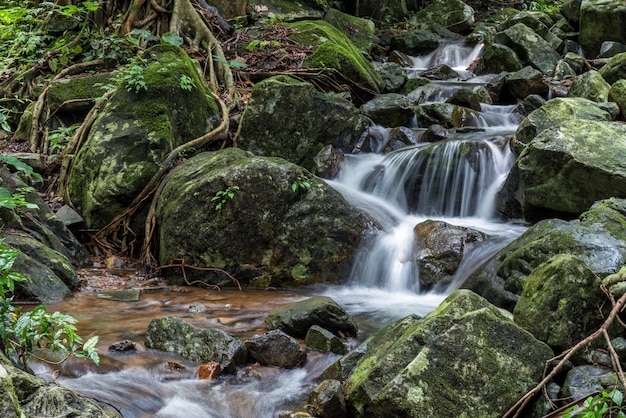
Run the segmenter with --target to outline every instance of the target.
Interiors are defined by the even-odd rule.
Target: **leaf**
[[[291,188],[293,192],[296,192],[298,188],[298,187],[297,183],[292,183]]]
[[[161,38],[163,42],[171,44],[177,46],[181,47],[184,43],[184,39],[178,35],[174,34],[168,32],[162,35]]]
[[[231,68],[244,68],[248,67],[248,65],[244,63],[242,63],[236,60],[231,60],[229,64]]]
[[[617,390],[613,390],[615,391],[611,392],[610,397],[614,404],[618,405],[616,406],[621,406],[622,404],[623,399],[623,395],[621,391]]]

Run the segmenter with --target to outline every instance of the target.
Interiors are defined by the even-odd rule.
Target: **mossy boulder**
[[[611,87],[609,91],[609,100],[617,103],[620,109],[621,115],[622,120],[626,120],[626,79],[622,79],[615,82]]]
[[[365,123],[354,105],[338,95],[320,92],[310,83],[298,81],[288,76],[278,76],[256,83],[242,118],[238,141],[238,146],[260,156],[279,157],[314,171],[316,166],[314,158],[327,145],[332,144],[341,149],[351,151],[352,144],[356,142],[365,128]]]
[[[120,86],[114,96],[110,98],[91,129],[88,138],[75,157],[69,177],[68,187],[70,199],[81,214],[89,228],[101,228],[125,209],[158,170],[161,163],[171,150],[206,133],[219,123],[218,109],[195,65],[182,49],[171,45],[163,44],[149,49],[145,54],[149,64],[142,70],[146,89],[127,91],[126,86]],[[193,83],[191,90],[184,89],[181,81],[185,76]]]
[[[220,363],[221,370],[226,373],[235,373],[237,366],[245,363],[247,359],[247,351],[243,342],[231,335],[217,328],[198,328],[177,317],[153,318],[148,327],[145,341],[146,347],[178,354],[184,358],[194,362],[205,363],[213,361]]]
[[[592,101],[584,98],[554,98],[546,102],[540,107],[529,114],[520,124],[515,135],[515,148],[519,152],[544,130],[558,126],[566,121],[574,119],[580,119],[600,121],[611,121],[611,115],[605,110],[599,107],[598,103]]]
[[[74,391],[56,383],[47,381],[17,368],[4,354],[0,352],[0,389],[2,393],[2,401],[0,401],[0,413],[2,417],[10,418],[29,417],[68,417],[75,416],[95,418],[112,418],[123,417],[114,408],[80,396]]]
[[[337,192],[326,183],[300,167],[279,158],[258,157],[237,147],[220,151],[203,153],[186,161],[172,176],[164,188],[157,207],[157,221],[159,225],[159,252],[161,265],[166,265],[183,258],[187,265],[225,269],[242,283],[262,287],[310,284],[318,282],[339,283],[347,278],[362,236],[371,224]],[[223,274],[187,269],[187,278],[220,285],[235,284]],[[182,279],[179,273],[169,268],[165,272],[172,281],[180,283]]]
[[[432,24],[433,22],[442,25],[452,32],[461,33],[465,33],[471,30],[475,23],[474,9],[472,7],[460,0],[435,0],[428,2],[426,7],[424,7],[417,12],[413,18],[418,22]]]
[[[542,378],[544,361],[552,357],[552,349],[512,322],[511,317],[472,292],[460,290],[453,293],[434,311],[422,319],[411,316],[383,328],[366,341],[367,349],[343,385],[349,415],[358,417],[375,416],[392,416],[415,417],[429,416],[482,417],[499,417]]]
[[[610,58],[607,62],[599,71],[600,75],[610,84],[612,84],[621,79],[626,79],[626,52],[615,55]]]
[[[593,0],[582,0],[580,7],[580,17],[579,25],[580,29],[579,42],[588,57],[595,57],[598,53],[603,42],[608,41],[614,41],[626,44],[626,4],[621,0],[605,0],[601,1]]]
[[[336,70],[348,79],[357,84],[365,87],[375,93],[379,93],[384,88],[384,83],[369,60],[364,57],[349,37],[328,22],[320,21],[304,21],[292,23],[286,26],[296,31],[289,37],[300,44],[317,47],[315,51],[305,59],[304,65],[310,68],[331,68]]]
[[[560,57],[553,47],[534,31],[523,23],[518,23],[496,34],[495,41],[512,49],[522,61],[523,65],[529,65],[538,70],[543,74],[547,76],[553,76],[556,65]]]
[[[103,73],[92,75],[85,75],[62,79],[52,82],[48,88],[47,99],[47,103],[51,113],[54,113],[56,117],[60,117],[66,125],[77,124],[81,123],[82,119],[93,106],[97,97],[102,96],[105,92],[96,85],[99,84],[106,85],[112,83],[112,73]]]
[[[366,55],[370,53],[376,39],[376,30],[375,23],[369,19],[356,17],[333,8],[329,8],[324,17],[324,21],[328,22],[350,38],[352,42],[358,49],[362,53]]]
[[[530,221],[552,217],[561,217],[569,218],[577,216],[590,207],[595,201],[612,197],[626,197],[626,126],[616,122],[600,122],[592,120],[573,119],[543,131],[522,151],[510,172],[499,194],[498,210],[509,217],[518,218],[522,217]]]
[[[379,94],[374,98],[361,106],[361,112],[372,120],[376,124],[391,128],[408,125],[414,116],[414,111],[411,102],[406,96],[395,93]]]
[[[463,286],[480,294],[498,306],[513,310],[518,300],[527,278],[537,267],[557,254],[569,254],[578,258],[595,274],[600,277],[616,273],[626,262],[626,201],[622,199],[608,199],[595,204],[577,220],[568,221],[553,219],[541,221],[531,227],[527,231],[496,254],[464,282]]]
[[[538,339],[546,343],[558,352],[563,351],[577,343],[595,331],[603,322],[601,308],[607,300],[600,287],[601,283],[597,275],[581,260],[569,254],[559,254],[549,259],[535,268],[525,281],[519,300],[513,311],[516,323],[533,334]]]
[[[591,100],[600,103],[608,101],[609,91],[611,87],[597,71],[591,70],[577,77],[572,84],[567,94],[567,97],[579,97]]]
[[[496,74],[504,71],[509,72],[517,71],[523,68],[523,65],[514,50],[504,45],[494,43],[487,46],[479,62],[478,69],[478,74]]]

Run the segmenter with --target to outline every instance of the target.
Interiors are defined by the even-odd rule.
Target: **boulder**
[[[512,49],[522,61],[523,65],[529,65],[538,70],[543,74],[547,76],[552,76],[560,56],[548,42],[523,23],[518,23],[495,35],[495,41]]]
[[[307,348],[326,353],[345,354],[346,348],[341,339],[331,332],[317,325],[312,325],[306,333],[305,342]]]
[[[408,79],[406,72],[401,65],[395,62],[391,62],[387,61],[382,63],[375,63],[374,67],[380,76],[384,83],[383,93],[392,93],[397,92],[404,86]]]
[[[444,36],[429,28],[419,28],[393,34],[390,47],[392,51],[396,51],[405,54],[414,56],[421,55],[426,55],[445,43],[451,40],[451,38]]]
[[[419,127],[426,127],[435,124],[441,125],[445,128],[456,128],[470,126],[476,126],[479,119],[479,114],[474,110],[453,104],[445,103],[420,104],[415,110],[417,120]]]
[[[541,72],[529,66],[526,66],[518,71],[508,74],[505,82],[504,89],[513,99],[522,100],[531,95],[538,95],[544,97],[546,97],[549,91],[549,87],[544,78]]]
[[[456,33],[466,33],[474,27],[475,21],[474,9],[472,7],[460,0],[435,0],[429,2],[414,15],[413,19],[418,22],[432,24],[433,22],[441,25],[445,27],[449,30]]]
[[[233,336],[219,329],[213,328],[205,329],[196,327],[176,317],[165,317],[163,318],[156,318],[151,321],[148,327],[145,339],[145,347],[177,354],[190,361],[204,363],[215,361],[219,363],[222,371],[226,373],[235,373],[237,366],[245,364],[247,357],[247,352],[243,343]]]
[[[426,416],[499,417],[542,378],[544,361],[552,357],[552,350],[513,322],[510,317],[474,293],[467,291],[456,291],[445,299],[439,307],[422,319],[407,317],[380,330],[370,337],[365,354],[359,361],[343,385],[349,417],[383,416],[421,417]]]
[[[600,122],[592,120],[573,119],[542,131],[523,150],[516,161],[498,195],[498,210],[507,216],[514,218],[524,218],[532,221],[553,216],[574,217],[579,215],[590,207],[595,201],[612,197],[626,197],[626,167],[623,163],[626,158],[626,126],[616,122]]]
[[[414,116],[414,111],[408,98],[403,95],[395,93],[379,94],[374,98],[361,106],[361,112],[375,123],[387,127],[391,128],[408,125]]]
[[[341,73],[345,78],[378,94],[385,85],[373,66],[362,54],[349,37],[329,23],[321,20],[307,20],[293,23],[286,26],[296,31],[289,38],[301,44],[317,47],[314,52],[305,59],[304,66],[311,68],[333,68]]]
[[[580,26],[579,41],[585,52],[588,57],[595,57],[598,53],[603,42],[608,41],[614,41],[622,43],[626,43],[626,4],[621,0],[582,0],[580,8]]]
[[[553,219],[538,222],[487,261],[479,270],[468,277],[462,286],[480,294],[494,304],[512,311],[524,286],[525,280],[534,269],[557,254],[569,254],[583,261],[589,270],[600,277],[615,273],[626,263],[626,201],[619,199],[609,199],[595,204],[577,220],[569,221]]]
[[[376,30],[375,23],[370,19],[357,17],[340,11],[334,8],[329,8],[324,16],[323,20],[329,23],[349,37],[352,42],[364,55],[368,55],[371,51],[376,39]]]
[[[274,366],[288,368],[298,367],[303,365],[307,357],[306,350],[300,345],[296,339],[279,330],[272,330],[263,334],[254,336],[245,343],[246,348],[250,357],[262,365]]]
[[[413,258],[419,267],[419,273],[420,289],[428,290],[435,285],[446,285],[450,283],[467,249],[473,244],[484,240],[484,234],[478,231],[463,227],[452,225],[442,221],[427,220],[415,226],[414,230],[415,238],[415,250]]]
[[[408,12],[406,2],[399,2],[396,0],[361,0],[358,2],[347,2],[345,6],[350,14],[358,13],[358,16],[365,18],[369,18],[379,22],[387,22],[404,21]]]
[[[165,185],[156,209],[156,216],[159,227],[159,259],[162,266],[184,259],[185,264],[223,269],[236,278],[241,284],[259,287],[292,286],[316,283],[342,283],[348,275],[363,235],[373,227],[370,220],[353,207],[335,190],[324,181],[290,162],[277,158],[258,157],[239,148],[229,148],[221,151],[201,153],[182,164]],[[186,270],[187,278],[217,285],[236,285],[230,278],[219,272]],[[178,270],[168,269],[163,272],[170,281],[181,284],[182,278]]]
[[[581,365],[571,369],[567,374],[562,389],[562,396],[576,400],[583,399],[598,391],[602,391],[608,389],[609,383],[613,374],[606,368],[593,365]]]
[[[579,97],[591,100],[592,101],[600,103],[608,101],[609,91],[611,87],[597,71],[591,70],[577,77],[572,84],[567,94],[567,97]]]
[[[126,91],[128,86],[120,86],[114,96],[110,98],[92,127],[85,143],[76,155],[69,176],[68,188],[71,201],[84,218],[88,228],[101,228],[122,212],[147,184],[169,152],[175,148],[212,130],[219,122],[218,107],[192,61],[182,48],[167,44],[161,44],[146,51],[147,66],[142,70],[146,89]],[[193,87],[189,91],[181,86],[182,76],[192,80]]]
[[[319,385],[314,388],[310,395],[310,409],[315,417],[326,418],[345,418],[347,413],[346,408],[345,399],[340,381],[331,379],[327,379],[322,381]]]
[[[531,113],[521,122],[516,131],[515,137],[516,149],[519,152],[544,130],[558,126],[566,121],[577,119],[600,121],[611,121],[611,115],[605,110],[599,107],[597,103],[583,98],[555,98],[546,102],[539,108]]]
[[[516,323],[533,334],[538,339],[548,344],[557,352],[561,352],[574,345],[595,331],[603,322],[602,308],[606,301],[606,297],[600,288],[601,282],[597,275],[580,259],[568,254],[560,254],[554,256],[535,268],[525,280],[521,294],[513,312]]]
[[[316,296],[301,301],[288,304],[276,309],[269,313],[265,320],[266,326],[270,329],[280,329],[288,334],[298,338],[304,338],[309,330],[313,325],[317,325],[337,335],[343,334],[350,336],[356,336],[357,332],[357,325],[346,311],[331,298],[324,296]]]
[[[611,87],[609,91],[609,100],[617,103],[620,109],[621,115],[621,120],[626,120],[626,79],[622,79],[615,82]]]
[[[523,68],[523,65],[515,51],[507,46],[497,43],[493,43],[486,47],[480,60],[477,72],[479,74],[494,74],[502,72],[514,72]]]
[[[599,70],[600,75],[610,84],[612,84],[621,79],[626,79],[626,52],[615,55],[608,59],[607,63]]]
[[[365,123],[354,105],[338,95],[319,92],[312,84],[284,76],[278,76],[267,79],[256,84],[242,117],[237,145],[260,156],[280,157],[313,171],[315,170],[314,157],[326,146],[332,144],[341,149],[350,150],[353,143],[357,141],[365,127]]]

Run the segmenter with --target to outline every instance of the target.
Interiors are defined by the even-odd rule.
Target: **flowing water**
[[[242,338],[264,331],[263,318],[275,307],[317,294],[330,295],[354,316],[360,327],[359,341],[385,324],[411,314],[425,315],[433,309],[486,259],[523,232],[523,226],[495,221],[494,197],[515,159],[507,143],[517,124],[512,106],[484,105],[472,122],[474,128],[440,142],[419,144],[386,154],[375,152],[347,156],[340,175],[329,183],[354,205],[370,214],[381,226],[381,231],[361,249],[348,284],[343,286],[274,291],[248,290],[213,291],[187,287],[184,292],[143,294],[139,302],[120,302],[98,299],[93,292],[81,292],[74,299],[51,307],[76,316],[82,335],[93,333],[100,336],[99,348],[106,354],[109,344],[126,339],[140,342],[151,318],[174,315],[201,327],[217,327]],[[248,367],[231,376],[205,382],[196,378],[197,366],[163,353],[148,351],[129,354],[110,354],[103,357],[103,365],[97,371],[83,363],[68,364],[57,379],[65,385],[116,406],[127,417],[211,417],[264,418],[302,409],[308,393],[316,384],[316,377],[337,358],[310,352],[305,368],[283,370],[267,367]],[[418,269],[412,257],[415,251],[413,227],[429,218],[482,231],[488,238],[465,255],[448,287],[425,292],[420,290]],[[470,78],[465,69],[482,51],[482,47],[468,48],[454,43],[425,57],[416,57],[410,75],[417,75],[422,70],[444,62],[460,71],[464,79]],[[374,149],[383,149],[393,130],[372,126],[370,133]],[[444,87],[426,101],[443,101],[464,84],[451,80],[440,84]],[[188,306],[194,302],[201,302],[209,310],[199,314],[188,313]],[[167,367],[172,358],[184,368]],[[414,126],[407,129],[418,137],[421,129]],[[475,78],[465,82],[480,86],[483,81]],[[36,372],[50,374],[50,370],[40,365]]]

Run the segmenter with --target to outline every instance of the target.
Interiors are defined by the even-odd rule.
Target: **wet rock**
[[[495,41],[512,49],[522,61],[523,65],[528,65],[540,71],[543,75],[552,76],[557,63],[560,57],[553,47],[534,31],[523,23],[518,23],[495,35]]]
[[[473,244],[484,241],[484,233],[468,228],[455,226],[442,221],[427,220],[415,226],[414,230],[415,238],[415,251],[413,256],[419,267],[420,289],[429,289],[436,285],[445,285],[449,284],[461,261],[467,249]]]
[[[407,126],[415,114],[410,102],[405,96],[395,93],[379,94],[373,99],[365,103],[361,108],[361,112],[366,116],[373,120],[377,124],[387,127]]]
[[[219,329],[202,329],[194,326],[177,317],[165,317],[158,319],[153,319],[148,326],[145,343],[146,347],[178,354],[188,360],[196,362],[207,362],[214,361],[219,362],[222,370],[227,373],[234,373],[237,366],[246,363],[247,353],[243,343],[238,339]]]
[[[302,82],[286,76],[278,76],[267,79],[255,84],[241,121],[238,146],[259,156],[280,157],[314,172],[315,168],[314,158],[323,147],[332,144],[341,149],[350,150],[365,128],[365,124],[356,107],[351,103],[338,95],[319,92],[311,83]]]
[[[304,338],[310,327],[316,325],[328,330],[335,334],[345,334],[351,336],[356,336],[357,332],[357,326],[348,313],[331,298],[324,296],[317,296],[297,302],[291,303],[276,309],[268,314],[265,320],[265,323],[269,329],[279,329],[295,337]]]
[[[371,19],[365,18],[360,18],[340,11],[334,8],[329,8],[324,16],[324,20],[338,29],[346,35],[362,53],[366,55],[370,54],[376,37],[376,29],[375,24]]]
[[[74,158],[68,181],[68,190],[75,208],[84,218],[88,228],[101,228],[125,209],[158,170],[163,160],[171,150],[210,131],[219,124],[219,112],[218,107],[191,59],[181,48],[165,43],[149,49],[144,53],[149,62],[143,72],[147,89],[136,92],[121,88],[110,98],[94,123],[84,144]],[[189,91],[181,88],[179,78],[183,75],[194,81],[194,87]]]
[[[545,130],[538,134],[522,151],[510,172],[498,196],[498,207],[501,212],[512,218],[522,218],[532,221],[549,217],[574,217],[586,210],[596,201],[612,197],[622,198],[626,196],[626,167],[623,163],[626,158],[626,127],[621,123],[574,119]]]
[[[453,79],[457,80],[461,78],[460,74],[447,64],[441,64],[436,66],[420,72],[420,76],[427,78],[431,80],[449,80]]]
[[[523,64],[513,49],[501,44],[495,43],[486,47],[478,67],[477,74],[493,74],[503,72],[514,72],[523,68]]]
[[[344,153],[340,152],[331,145],[327,145],[313,158],[316,166],[316,172],[319,177],[327,179],[335,178],[341,169],[341,163],[345,160]]]
[[[427,22],[430,24],[435,23],[444,27],[448,30],[457,33],[465,33],[469,31],[474,27],[475,21],[474,10],[472,7],[460,0],[435,0],[429,2],[415,14],[414,19],[419,22]]]
[[[572,84],[567,94],[567,97],[579,97],[600,103],[608,101],[609,91],[611,87],[597,71],[591,70],[577,77]]]
[[[626,6],[622,0],[607,0],[603,1],[585,0],[581,0],[579,27],[580,25],[579,41],[585,52],[585,56],[594,57],[598,54],[603,42],[609,40],[626,44]]]
[[[262,365],[290,368],[302,366],[307,358],[306,350],[300,345],[296,339],[279,330],[272,330],[263,334],[254,336],[245,343],[247,349],[250,356]]]
[[[582,365],[573,368],[568,372],[562,389],[562,396],[566,397],[570,397],[576,400],[585,398],[594,392],[605,390],[601,380],[611,374],[610,369],[589,365]]]
[[[530,332],[538,339],[546,343],[558,352],[563,351],[577,343],[595,331],[603,323],[602,307],[605,303],[606,298],[600,287],[600,280],[581,259],[566,254],[555,256],[536,267],[526,279],[519,299],[513,311],[516,323]]]
[[[132,341],[128,340],[123,340],[125,341],[121,341],[111,344],[108,348],[110,352],[133,352],[142,351],[141,349],[140,351],[138,344]]]
[[[310,393],[310,409],[314,416],[322,418],[343,418],[347,415],[345,400],[341,383],[337,380],[324,380]]]
[[[220,376],[221,372],[221,368],[219,362],[211,362],[204,364],[200,365],[198,371],[198,378],[202,380],[212,380]]]
[[[184,162],[169,180],[160,197],[157,208],[157,218],[159,225],[159,254],[161,266],[183,258],[188,265],[209,266],[225,270],[242,284],[260,287],[301,285],[315,283],[340,283],[348,276],[361,239],[371,226],[371,221],[349,204],[340,194],[324,181],[305,170],[283,159],[259,157],[238,148],[229,148],[221,151],[202,153]],[[199,280],[221,286],[235,286],[235,282],[224,273],[188,270],[188,280]],[[164,273],[172,283],[182,284],[182,276],[174,269]]]
[[[317,325],[314,325],[309,328],[305,338],[305,343],[307,348],[319,351],[325,353],[345,354],[346,348],[343,342],[335,335],[331,332]]]
[[[544,361],[552,357],[552,350],[514,323],[511,318],[479,296],[467,291],[457,291],[452,294],[436,309],[421,320],[406,318],[382,329],[373,335],[366,351],[344,384],[348,416],[396,416],[411,417],[434,416],[465,416],[500,417],[515,402],[542,378]]]
[[[505,90],[515,99],[524,99],[530,95],[538,95],[546,98],[549,88],[541,72],[528,66],[527,66],[514,73],[508,74],[504,86]]]
[[[426,130],[420,139],[424,142],[435,142],[443,140],[449,137],[449,131],[441,125],[437,124],[431,124]]]
[[[428,29],[418,29],[399,33],[394,35],[391,41],[391,49],[396,50],[404,54],[417,56],[418,55],[424,55],[434,50],[447,40],[441,36]]]
[[[198,313],[203,313],[208,311],[207,307],[203,304],[199,302],[193,302],[188,308],[188,312],[193,314]]]
[[[400,64],[388,61],[383,63],[375,64],[375,68],[383,80],[384,84],[383,93],[391,93],[398,92],[403,87],[407,80],[407,74]]]
[[[474,110],[452,104],[444,103],[423,104],[416,108],[416,116],[419,126],[429,126],[433,124],[438,124],[448,129],[469,126],[474,126],[478,118],[478,113]]]
[[[598,56],[600,58],[609,58],[620,53],[626,52],[626,45],[618,42],[610,41],[604,41],[601,46]]]

